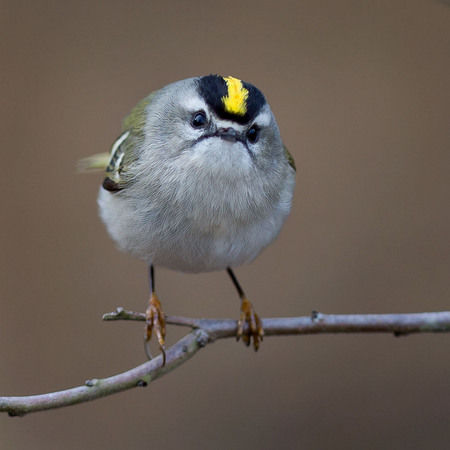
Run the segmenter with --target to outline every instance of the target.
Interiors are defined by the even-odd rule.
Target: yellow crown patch
[[[243,87],[242,81],[238,79],[231,76],[223,77],[226,82],[228,90],[228,95],[221,99],[224,106],[226,112],[237,115],[242,116],[246,115],[247,109],[247,101],[249,93],[247,89]]]

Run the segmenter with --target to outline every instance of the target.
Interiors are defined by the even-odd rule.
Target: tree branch
[[[203,347],[219,339],[236,337],[237,320],[223,319],[193,319],[175,316],[167,316],[166,321],[170,324],[189,327],[193,330],[166,351],[166,364],[162,368],[162,360],[161,356],[123,373],[103,379],[90,379],[82,386],[56,392],[32,396],[0,397],[0,412],[6,412],[11,416],[22,416],[28,413],[63,407],[92,400],[136,387],[142,387],[172,371],[192,357]],[[428,332],[450,332],[450,311],[425,313],[348,315],[328,315],[315,312],[309,317],[279,318],[263,319],[265,336],[331,333],[348,333],[379,332],[392,333],[396,336]],[[103,320],[126,320],[145,321],[144,314],[118,308],[115,312],[104,314]],[[244,333],[248,331],[244,326]]]

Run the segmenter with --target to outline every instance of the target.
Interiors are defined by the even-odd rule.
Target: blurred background
[[[146,264],[118,252],[97,217],[96,196],[102,175],[79,175],[74,168],[79,158],[107,150],[120,132],[122,118],[147,93],[175,80],[212,73],[235,76],[257,85],[265,94],[277,118],[285,144],[296,158],[298,178],[292,212],[278,240],[250,265],[235,271],[260,315],[267,317],[309,315],[312,310],[328,313],[389,313],[449,310],[450,278],[450,124],[450,6],[433,0],[360,2],[350,0],[229,2],[171,1],[0,1],[1,192],[0,203],[0,395],[29,395],[81,385],[88,378],[111,376],[144,362],[141,323],[103,323],[100,316],[118,306],[143,312],[148,301]],[[0,447],[11,449],[179,449],[307,448],[311,449],[448,448],[450,433],[450,334],[399,337],[365,334],[266,338],[258,354],[229,339],[207,347],[181,368],[143,389],[137,389],[74,407],[17,418],[0,415]],[[226,273],[189,275],[157,270],[158,292],[167,314],[238,318],[239,301]],[[168,327],[168,343],[173,343],[186,331]]]

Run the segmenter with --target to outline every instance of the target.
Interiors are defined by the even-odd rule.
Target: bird
[[[165,365],[166,354],[165,343],[166,326],[165,313],[155,291],[155,266],[188,273],[226,271],[235,287],[241,302],[236,337],[257,351],[264,335],[262,322],[235,276],[233,268],[253,261],[259,253],[276,239],[290,211],[295,183],[296,169],[294,159],[282,141],[276,120],[263,93],[253,85],[234,77],[211,74],[176,81],[152,93],[139,102],[123,122],[123,132],[113,144],[110,152],[86,157],[79,163],[82,170],[104,170],[104,179],[98,194],[99,214],[108,232],[120,249],[145,261],[149,268],[150,296],[145,314],[146,320],[144,339],[147,356],[152,359],[147,345],[154,333]]]

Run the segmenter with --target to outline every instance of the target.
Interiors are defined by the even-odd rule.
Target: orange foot
[[[160,302],[154,293],[152,293],[150,298],[148,307],[146,311],[146,315],[145,344],[145,350],[148,358],[152,359],[148,346],[153,331],[158,340],[159,347],[163,357],[163,367],[165,364],[166,359],[165,348],[165,315],[162,309]]]
[[[237,341],[242,337],[244,344],[249,346],[253,337],[253,346],[256,352],[259,348],[260,342],[263,340],[264,332],[261,320],[253,308],[252,303],[245,298],[242,298],[241,311],[240,319],[238,320],[237,331]],[[244,320],[247,324],[249,330],[247,334],[243,334],[243,328]]]

